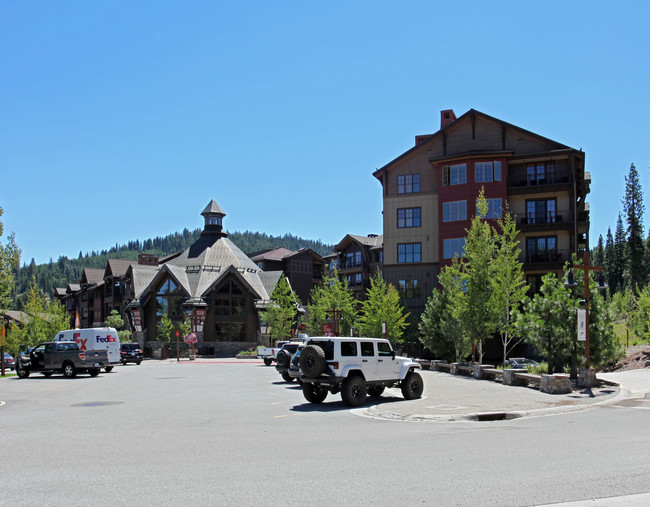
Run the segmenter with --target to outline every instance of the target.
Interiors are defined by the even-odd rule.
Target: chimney
[[[453,123],[457,118],[456,117],[453,110],[449,109],[450,110],[442,110],[441,113],[441,124],[440,128],[441,130]]]

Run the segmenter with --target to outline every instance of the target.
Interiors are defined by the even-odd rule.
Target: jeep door
[[[388,342],[377,342],[378,356],[377,362],[378,366],[378,374],[381,379],[398,379],[400,371],[400,363],[395,359],[393,350]]]
[[[379,378],[378,373],[378,367],[377,356],[375,348],[375,343],[372,341],[368,341],[360,340],[359,344],[360,344],[361,357],[362,369],[367,381],[376,380]]]

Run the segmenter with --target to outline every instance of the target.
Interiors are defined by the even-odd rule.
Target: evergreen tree
[[[608,228],[605,245],[604,258],[603,262],[604,272],[610,292],[613,294],[616,292],[615,288],[616,285],[614,269],[615,249],[613,236],[611,232],[611,228]]]
[[[387,338],[396,343],[401,343],[403,333],[407,325],[407,317],[401,304],[399,294],[393,285],[387,285],[382,276],[379,269],[370,280],[371,286],[367,291],[367,297],[362,303],[358,325],[360,336],[383,338],[382,324],[386,322]]]
[[[572,337],[576,334],[576,300],[565,288],[562,281],[552,272],[542,277],[542,286],[539,293],[535,294],[532,299],[527,302],[524,312],[519,315],[516,324],[519,328],[521,333],[525,333],[527,340],[548,360],[548,374],[554,373],[556,368],[562,365],[563,361],[571,352]]]
[[[612,287],[612,293],[622,290],[626,287],[624,276],[627,271],[627,263],[626,246],[625,231],[621,215],[619,212],[614,240],[614,245],[613,258],[610,267],[612,270],[612,280],[614,284]]]
[[[628,280],[631,287],[634,291],[645,283],[644,262],[645,253],[644,248],[643,215],[645,210],[641,186],[638,173],[634,164],[631,164],[628,175],[625,178],[626,185],[625,196],[623,203],[626,218],[627,228],[626,233]]]
[[[590,261],[592,265],[597,266],[604,266],[605,260],[605,250],[604,241],[602,235],[599,235],[597,246],[592,250],[590,257]]]

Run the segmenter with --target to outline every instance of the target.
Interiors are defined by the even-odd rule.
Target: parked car
[[[276,369],[281,375],[286,382],[293,382],[294,378],[289,373],[291,362],[294,355],[298,351],[299,346],[303,345],[303,341],[295,341],[284,344],[281,349],[277,354],[276,361]]]
[[[367,395],[380,397],[386,387],[400,387],[405,399],[412,400],[422,396],[424,386],[421,376],[414,370],[422,368],[420,364],[410,359],[397,356],[389,341],[385,339],[344,337],[312,337],[306,343],[299,360],[304,399],[312,403],[322,403],[328,393],[335,394],[340,392],[343,401],[347,406],[357,407],[364,403]]]
[[[13,371],[15,367],[15,359],[10,354],[6,353],[4,355],[4,359],[5,369],[8,369]]]
[[[526,369],[530,367],[539,367],[540,363],[531,359],[519,357],[520,358],[512,358],[505,361],[504,366],[505,368],[522,369]]]
[[[125,365],[129,362],[134,362],[137,366],[142,362],[143,358],[143,351],[138,343],[120,343],[120,360],[123,365]]]

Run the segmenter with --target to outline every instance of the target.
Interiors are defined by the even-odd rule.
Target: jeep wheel
[[[76,368],[73,363],[67,362],[63,365],[63,373],[64,377],[69,378],[74,378],[76,375]]]
[[[343,402],[348,406],[355,407],[363,405],[366,399],[367,394],[366,383],[362,376],[356,375],[346,379],[343,383],[341,394]]]
[[[300,367],[305,375],[306,376],[312,378],[320,376],[326,369],[326,365],[325,354],[322,348],[316,345],[307,345],[302,351],[300,357]]]
[[[277,366],[281,368],[288,368],[290,364],[291,357],[290,353],[284,350],[281,350],[278,354],[276,360]]]
[[[264,358],[263,360],[265,365],[268,366],[270,366],[272,363],[272,359],[268,358]]]
[[[25,378],[29,377],[30,372],[28,369],[18,368],[17,367],[16,372],[18,378]]]
[[[306,400],[312,403],[319,404],[323,402],[327,396],[328,392],[327,389],[319,384],[307,383],[303,383],[303,394]]]
[[[88,372],[91,377],[95,377],[99,375],[100,371],[100,369],[98,368],[91,368],[93,369],[89,369]]]
[[[404,398],[409,400],[413,399],[417,399],[421,397],[423,392],[423,382],[421,377],[417,372],[412,371],[407,374],[405,378],[401,384],[401,390]]]
[[[379,397],[384,392],[385,388],[385,386],[377,385],[372,385],[367,388],[368,395],[372,396],[373,397]]]
[[[107,366],[104,368],[106,373],[108,373],[112,371],[114,367],[112,366]]]
[[[294,378],[290,376],[288,372],[282,372],[281,375],[284,380],[288,383],[292,383],[294,380]]]

